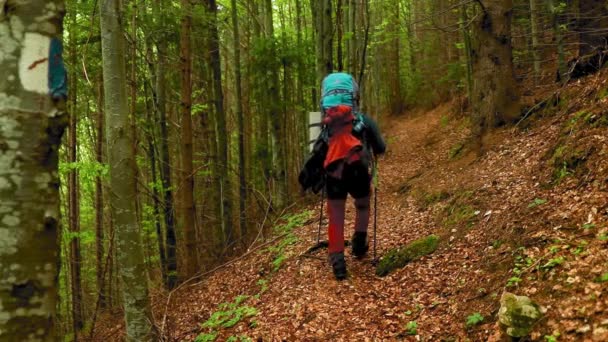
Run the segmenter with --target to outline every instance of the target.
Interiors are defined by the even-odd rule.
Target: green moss
[[[400,248],[390,250],[381,260],[376,269],[376,275],[381,276],[385,276],[396,269],[402,268],[410,262],[432,253],[438,248],[439,241],[439,237],[434,235],[416,240],[409,244]]]
[[[456,144],[450,149],[450,150],[448,154],[450,160],[456,159],[457,158],[461,156],[465,146],[464,143],[460,142]]]
[[[557,183],[561,182],[565,178],[574,174],[580,173],[582,167],[592,151],[587,149],[583,149],[572,147],[565,145],[560,145],[555,149],[551,159],[551,163],[553,167],[553,180]]]

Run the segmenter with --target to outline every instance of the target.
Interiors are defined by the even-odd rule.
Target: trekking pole
[[[377,161],[375,157],[373,159],[373,168],[372,173],[374,181],[374,217],[373,232],[374,238],[373,236],[374,241],[373,248],[373,256],[372,265],[376,266],[378,262],[377,255],[377,193],[378,189],[377,170]]]
[[[321,203],[320,208],[318,232],[317,239],[317,245],[321,244],[320,243],[321,232],[323,221],[324,202],[325,196],[325,187],[323,187],[321,194]]]

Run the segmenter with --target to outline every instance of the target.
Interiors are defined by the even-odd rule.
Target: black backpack
[[[299,175],[298,180],[304,192],[310,189],[315,194],[319,193],[325,185],[326,177],[326,172],[324,164],[329,148],[329,142],[330,134],[328,126],[323,126],[319,136],[314,143],[312,151],[305,163]],[[353,124],[353,129],[352,134],[362,142],[364,153],[362,159],[365,163],[369,163],[370,148],[366,138],[366,127],[363,114],[356,112]]]

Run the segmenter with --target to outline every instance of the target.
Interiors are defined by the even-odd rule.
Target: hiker
[[[376,123],[369,117],[357,111],[359,99],[357,84],[351,75],[344,73],[332,73],[323,80],[321,107],[323,114],[323,130],[315,146],[316,153],[325,153],[324,158],[320,158],[313,153],[312,161],[322,159],[325,172],[325,189],[328,200],[327,208],[329,219],[328,235],[329,239],[329,260],[336,278],[341,280],[346,278],[346,265],[344,255],[344,228],[346,200],[348,193],[354,198],[356,213],[355,231],[352,240],[352,254],[358,258],[364,257],[369,248],[367,234],[370,215],[370,204],[371,182],[370,167],[374,157],[384,153],[386,146]],[[327,146],[321,147],[319,142],[324,142]]]

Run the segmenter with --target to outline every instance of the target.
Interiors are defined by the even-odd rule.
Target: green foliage
[[[291,232],[294,228],[304,226],[308,220],[309,221],[313,214],[313,212],[309,210],[306,210],[299,213],[293,214],[286,214],[280,219],[286,223],[279,225],[275,226],[274,231],[277,233],[286,233]]]
[[[515,287],[523,280],[520,278],[515,276],[510,278],[509,278],[507,282],[507,287]]]
[[[608,233],[602,233],[598,235],[598,239],[603,242],[608,241]]]
[[[423,207],[428,207],[436,203],[440,202],[449,198],[451,194],[444,190],[440,190],[442,191],[431,192],[429,193],[425,193],[422,195],[420,200]]]
[[[259,281],[258,279],[257,285],[261,286],[260,287],[260,293],[263,293],[267,291],[268,289],[268,281],[264,279],[260,279]]]
[[[563,257],[557,257],[550,260],[540,268],[546,271],[550,270],[558,266],[563,264],[565,262],[565,258]]]
[[[588,242],[583,240],[574,248],[572,250],[572,255],[573,253],[576,257],[577,256],[583,253],[585,250],[588,244]]]
[[[588,230],[596,228],[596,225],[591,223],[587,223],[582,226],[582,227],[584,230]]]
[[[418,326],[417,322],[415,321],[410,321],[406,324],[405,328],[406,332],[407,335],[414,336],[418,334],[417,330]]]
[[[452,226],[464,222],[471,224],[473,220],[477,215],[477,211],[472,207],[468,205],[459,205],[455,204],[448,208],[448,215],[444,222],[445,226]]]
[[[525,267],[529,267],[533,264],[534,260],[528,257],[524,258],[525,248],[520,246],[516,251],[516,253],[514,262],[514,266],[512,270],[512,274],[515,275],[508,279],[506,287],[517,287],[522,280],[523,268]]]
[[[244,319],[255,316],[258,312],[256,308],[242,304],[250,297],[241,295],[235,298],[233,302],[220,304],[217,311],[213,313],[208,320],[201,324],[202,328],[211,330],[207,333],[202,334],[197,337],[196,341],[208,341],[215,341],[219,330],[233,327]]]
[[[385,276],[395,269],[402,268],[410,262],[432,253],[438,248],[439,241],[439,237],[433,235],[419,239],[403,247],[390,250],[380,261],[376,268],[376,275],[381,276]]]
[[[200,334],[196,337],[195,342],[212,342],[216,340],[218,333],[216,332],[212,332],[214,333],[204,333]]]
[[[546,335],[544,336],[544,340],[547,342],[557,342],[558,340],[558,338],[562,335],[558,332],[556,331],[551,335]]]
[[[528,206],[528,208],[533,208],[546,204],[548,201],[544,199],[535,198]]]
[[[604,283],[608,282],[608,273],[605,273],[595,279],[596,282],[600,283]]]
[[[468,316],[466,320],[466,327],[469,328],[478,325],[483,322],[485,318],[478,312],[477,312],[470,315]]]
[[[453,195],[453,198],[445,209],[445,217],[443,221],[443,225],[448,227],[464,223],[469,227],[473,225],[475,219],[480,212],[474,208],[471,204],[474,193],[473,191],[461,191]]]
[[[446,128],[449,124],[449,116],[447,115],[442,115],[440,120],[440,124],[442,128]]]
[[[266,249],[265,251],[274,255],[272,263],[272,268],[273,272],[278,271],[287,258],[285,251],[286,247],[294,244],[298,241],[297,237],[292,233],[293,229],[305,225],[310,219],[312,215],[312,211],[305,211],[295,214],[287,214],[280,219],[285,223],[275,226],[274,229],[275,233],[280,234],[286,234],[286,237],[277,244]]]
[[[464,143],[460,142],[450,148],[448,155],[451,160],[455,159],[461,156],[465,146]]]
[[[230,342],[248,342],[252,341],[252,339],[246,336],[231,336],[225,341]]]

